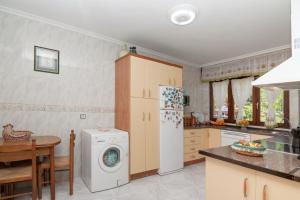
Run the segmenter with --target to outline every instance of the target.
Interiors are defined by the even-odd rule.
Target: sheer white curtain
[[[277,88],[265,88],[268,104],[268,116],[267,114],[268,121],[274,121],[275,123],[275,107],[274,105],[277,98],[280,94],[281,93],[281,89]]]
[[[238,113],[236,117],[236,119],[237,121],[243,119],[243,108],[247,102],[247,100],[251,97],[252,91],[252,87],[251,83],[254,79],[254,77],[247,77],[249,78],[237,79],[231,80],[232,90],[234,101],[238,108]]]
[[[228,87],[229,81],[227,80],[219,82],[215,82],[212,84],[213,90],[213,99],[215,104],[216,104],[218,111],[218,118],[222,118],[222,108],[226,99],[227,99],[228,95]]]

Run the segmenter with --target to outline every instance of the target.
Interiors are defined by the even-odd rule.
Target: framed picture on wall
[[[37,71],[50,73],[59,74],[59,51],[57,50],[41,47],[37,46],[34,46],[34,71]]]

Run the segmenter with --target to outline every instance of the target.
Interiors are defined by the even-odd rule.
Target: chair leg
[[[33,181],[32,188],[32,200],[36,200],[37,199],[37,195],[38,191],[36,190],[38,190],[37,185],[37,180],[31,180]]]
[[[42,181],[43,177],[42,179],[43,175],[43,170],[39,165],[38,170],[38,174],[37,172],[38,178],[38,199],[42,199],[42,193],[43,179]]]
[[[74,172],[71,168],[69,171],[69,194],[72,195],[73,195],[73,191],[74,179]]]

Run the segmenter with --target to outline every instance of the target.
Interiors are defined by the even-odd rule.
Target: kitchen
[[[27,188],[31,193],[25,193],[28,198],[37,199],[148,199],[153,200],[184,199],[229,200],[242,199],[257,200],[298,199],[300,188],[299,156],[300,140],[300,97],[299,56],[300,36],[299,15],[300,5],[298,0],[275,0],[243,2],[235,0],[217,1],[205,1],[187,0],[145,1],[129,0],[122,2],[100,0],[76,1],[0,0],[0,89],[0,123],[4,128],[0,143],[0,199],[17,194]],[[17,183],[10,170],[17,170],[8,151],[21,144],[25,141],[36,155],[31,157],[30,174],[26,178],[26,184]]]

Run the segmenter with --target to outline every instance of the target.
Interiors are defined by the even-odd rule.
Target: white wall
[[[75,159],[76,175],[80,174],[80,133],[83,128],[93,128],[97,126],[110,127],[114,127],[114,84],[115,66],[114,62],[121,48],[118,44],[95,38],[47,24],[0,11],[0,125],[4,125],[8,123],[14,124],[16,130],[30,130],[39,135],[56,135],[62,138],[62,143],[56,147],[56,151],[57,155],[64,155],[68,154],[68,142],[70,129],[74,129],[77,134],[76,143]],[[58,75],[33,71],[34,45],[60,50],[60,74]],[[80,113],[85,113],[87,118],[84,120],[80,120]],[[189,68],[184,70],[186,72],[193,68]],[[197,75],[198,80],[201,76]]]

